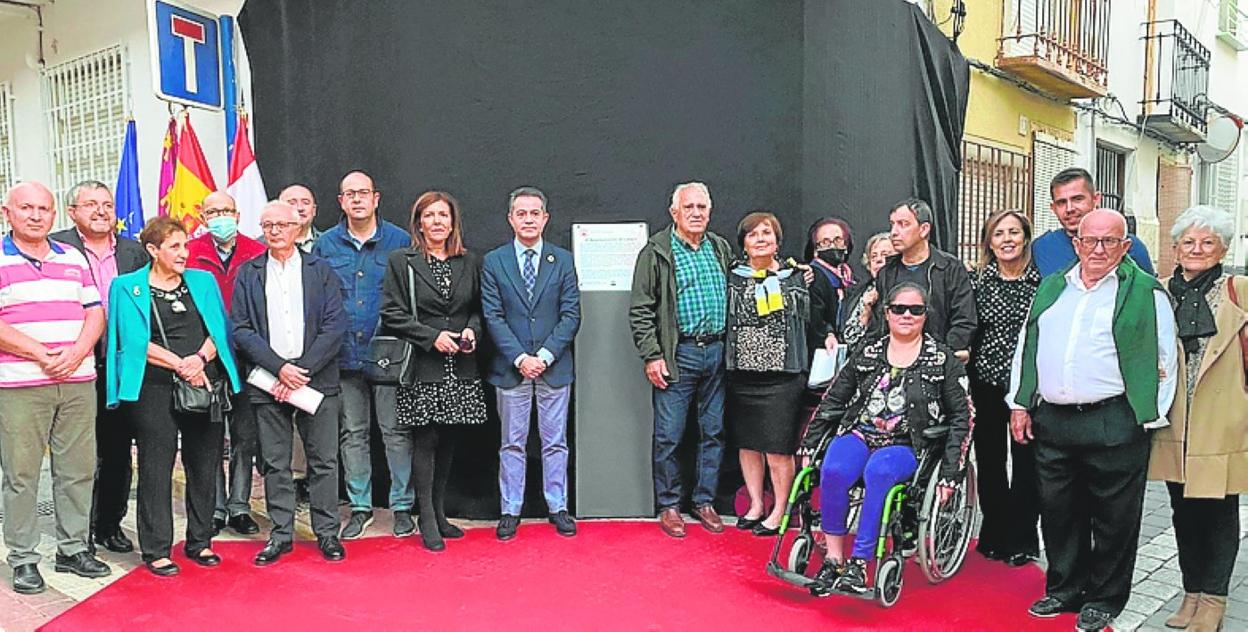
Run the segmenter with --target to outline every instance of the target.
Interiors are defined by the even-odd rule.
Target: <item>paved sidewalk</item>
[[[0,632],[24,632],[33,630],[101,589],[141,564],[138,553],[118,554],[100,549],[99,557],[113,568],[113,574],[106,578],[90,579],[54,572],[52,562],[55,551],[55,529],[52,517],[51,485],[45,462],[38,505],[42,535],[39,551],[45,556],[39,568],[49,587],[45,593],[31,596],[18,595],[11,590],[11,573],[5,565],[0,574]],[[1132,598],[1113,626],[1118,631],[1141,630],[1155,632],[1165,631],[1164,620],[1177,608],[1182,596],[1181,583],[1167,492],[1162,484],[1150,483],[1147,492]],[[1242,545],[1248,530],[1248,497],[1241,497],[1241,552],[1234,570],[1225,630],[1248,630],[1248,549]],[[254,536],[240,536],[226,529],[218,540],[256,540],[258,552],[269,528],[263,509],[263,490],[260,479],[256,476],[253,489],[253,514],[263,529]],[[176,535],[185,532],[185,514],[181,494],[181,472],[179,468],[175,474],[174,518]],[[389,511],[377,510],[375,520],[365,535],[388,535],[392,530],[392,517]],[[301,504],[297,516],[297,538],[312,539],[306,503]],[[133,496],[123,528],[131,539],[136,540]],[[465,526],[490,526],[494,523],[456,521]],[[0,541],[0,557],[8,552]],[[175,546],[175,560],[180,556],[179,547]],[[344,505],[341,509],[345,520],[348,510]],[[0,524],[3,520],[3,507],[0,507]]]

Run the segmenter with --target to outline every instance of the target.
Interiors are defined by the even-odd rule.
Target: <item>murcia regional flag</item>
[[[202,233],[206,229],[202,215],[202,202],[207,195],[217,189],[204,154],[188,117],[185,122],[179,141],[174,183],[169,195],[170,200],[169,215],[183,223],[192,238]]]

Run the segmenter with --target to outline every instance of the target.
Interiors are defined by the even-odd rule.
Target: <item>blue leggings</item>
[[[822,465],[821,484],[821,519],[824,532],[830,535],[846,535],[848,530],[849,491],[859,479],[865,480],[865,492],[852,557],[867,560],[874,559],[886,496],[891,487],[910,478],[918,467],[913,449],[905,445],[895,445],[871,451],[860,437],[850,433],[835,438],[829,446]]]

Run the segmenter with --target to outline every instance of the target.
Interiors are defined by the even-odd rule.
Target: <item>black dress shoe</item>
[[[554,525],[558,534],[565,537],[572,537],[576,535],[577,531],[575,522],[566,509],[548,516],[548,521]]]
[[[1090,605],[1086,605],[1080,610],[1076,624],[1076,630],[1083,632],[1099,632],[1109,626],[1114,619],[1114,615],[1097,607]]]
[[[180,568],[170,560],[169,564],[161,566],[155,566],[153,561],[149,561],[145,562],[146,568],[155,575],[163,577],[173,576],[179,574]]]
[[[518,527],[520,523],[519,517],[511,514],[503,514],[498,523],[496,529],[496,538],[502,541],[510,540],[516,536]]]
[[[754,527],[762,522],[764,516],[760,516],[753,518],[742,516],[738,518],[735,525],[737,529],[746,531],[753,530]]]
[[[213,518],[213,537],[220,535],[220,532],[225,528],[226,524],[226,520],[223,518]]]
[[[217,566],[221,563],[222,559],[219,555],[212,553],[204,554],[209,549],[202,549],[194,552],[186,551],[187,557],[195,563],[204,567],[213,567]]]
[[[231,517],[228,521],[228,526],[237,533],[241,535],[250,535],[258,533],[260,529],[259,525],[247,514],[240,515]]]
[[[752,529],[753,535],[763,537],[777,536],[780,532],[779,526],[773,527],[768,527],[760,520]]]
[[[12,587],[14,591],[20,594],[36,594],[41,593],[46,589],[46,585],[35,563],[18,565],[13,571]]]
[[[57,553],[55,559],[54,571],[62,573],[72,573],[82,577],[91,578],[105,577],[111,574],[111,568],[106,564],[100,561],[86,551],[83,551],[71,556],[64,556]]]
[[[318,537],[317,542],[322,555],[327,561],[342,561],[345,557],[345,550],[339,539],[335,536],[327,536],[323,537]]]
[[[94,542],[99,545],[110,551],[120,553],[128,553],[134,551],[134,547],[133,542],[126,537],[121,531],[115,531],[105,537],[97,532]]]
[[[281,543],[270,540],[262,550],[258,553],[254,559],[254,564],[258,566],[265,566],[274,563],[283,555],[293,551],[293,545],[290,541]]]
[[[438,530],[440,535],[446,539],[457,539],[462,538],[466,535],[463,530],[448,521],[444,518],[438,519]]]
[[[1051,618],[1063,613],[1074,612],[1079,609],[1073,608],[1068,604],[1053,596],[1045,595],[1031,605],[1028,611],[1031,616],[1042,618]]]
[[[1026,553],[1015,553],[1010,555],[1003,560],[1008,566],[1015,567],[1020,567],[1037,560],[1038,556]]]

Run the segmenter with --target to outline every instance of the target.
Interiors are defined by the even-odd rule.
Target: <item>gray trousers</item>
[[[35,550],[41,539],[36,508],[40,472],[45,451],[50,451],[58,553],[71,556],[88,549],[89,523],[95,470],[97,461],[95,436],[96,394],[93,382],[0,389],[0,469],[3,473],[2,490],[4,505],[3,536],[8,551],[7,562],[12,567],[39,562],[42,558]]]
[[[539,380],[524,382],[512,389],[496,388],[496,397],[501,423],[501,434],[499,479],[502,513],[519,516],[523,505],[526,474],[526,449],[531,423],[531,410],[536,400],[543,472],[543,491],[549,513],[555,513],[567,509],[567,472],[568,450],[566,434],[566,425],[571,386],[552,387]]]
[[[244,394],[240,394],[233,399],[233,411],[226,420],[229,438],[229,468],[218,468],[216,487],[216,505],[214,517],[222,520],[250,513],[250,498],[252,490],[253,474],[257,459],[257,435],[255,415],[253,406]],[[227,486],[226,469],[228,469],[228,490]]]
[[[293,445],[291,428],[298,426],[307,462],[311,520],[314,533],[319,537],[336,536],[339,526],[337,507],[338,461],[338,421],[340,413],[340,398],[334,395],[325,397],[315,415],[309,415],[287,404],[271,403],[254,404],[259,437],[261,463],[268,514],[273,523],[269,539],[278,542],[293,541],[296,497],[291,467]]]

